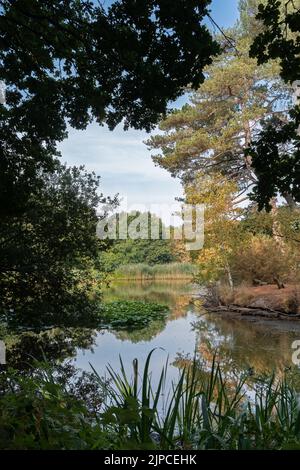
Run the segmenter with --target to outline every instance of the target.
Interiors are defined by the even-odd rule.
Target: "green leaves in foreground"
[[[214,357],[211,363],[206,366],[195,359],[179,370],[178,381],[168,384],[168,359],[160,375],[154,379],[150,367],[150,360],[154,351],[151,350],[144,365],[140,370],[138,360],[134,360],[132,373],[126,372],[121,357],[119,372],[108,366],[108,371],[112,380],[108,393],[110,397],[110,404],[101,416],[103,426],[113,429],[123,449],[148,449],[152,446],[162,450],[185,449],[205,450],[210,449],[226,450],[267,449],[300,449],[299,371],[295,376],[286,374],[280,378],[274,374],[269,377],[257,377],[248,371],[226,375]]]
[[[101,316],[103,325],[109,327],[118,329],[123,328],[127,329],[136,328],[145,328],[151,321],[155,320],[164,319],[168,311],[168,307],[164,305],[150,302],[134,301],[113,301],[105,304]]]
[[[73,375],[62,373],[48,364],[38,364],[30,373],[22,374],[18,371],[10,369],[0,373],[0,449],[109,449],[113,450],[148,449],[166,450],[199,449],[237,450],[254,449],[300,449],[299,371],[286,371],[285,375],[258,376],[247,371],[236,374],[234,370],[226,375],[214,357],[211,363],[205,364],[195,359],[181,367],[177,380],[170,383],[168,376],[169,357],[156,378],[151,371],[151,360],[156,350],[152,350],[141,364],[136,358],[130,371],[126,370],[121,356],[118,370],[108,366],[109,381],[103,379],[92,366],[93,372],[78,382]]]

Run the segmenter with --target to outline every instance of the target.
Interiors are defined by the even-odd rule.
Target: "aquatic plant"
[[[111,380],[106,382],[93,367],[93,379],[88,389],[95,391],[95,380],[98,384],[99,394],[98,401],[86,402],[82,395],[77,395],[69,385],[72,378],[61,380],[56,371],[46,364],[36,365],[31,374],[21,374],[12,370],[0,372],[0,449],[7,449],[220,449],[300,449],[300,417],[299,398],[295,378],[299,381],[299,370],[293,378],[288,371],[282,379],[274,375],[267,377],[257,377],[251,369],[237,376],[233,372],[226,376],[214,358],[209,368],[205,367],[196,360],[180,370],[178,380],[168,388],[168,357],[154,388],[150,365],[154,350],[151,350],[142,369],[137,359],[133,361],[132,373],[128,374],[120,357],[120,371],[115,370],[109,365],[107,369]]]
[[[123,328],[128,329],[145,328],[151,321],[158,320],[164,320],[168,310],[168,306],[153,302],[131,301],[115,301],[104,304],[101,314],[101,325],[117,329],[121,329]]]
[[[132,279],[136,280],[155,279],[160,279],[164,280],[171,279],[175,280],[178,279],[186,279],[191,280],[196,273],[198,269],[193,264],[187,263],[174,263],[151,265],[145,263],[133,264],[129,264],[121,266],[117,269],[115,273],[115,277],[121,279]]]
[[[162,406],[162,398],[167,397],[164,390],[167,380],[167,362],[161,373],[157,387],[153,389],[151,372],[149,372],[150,361],[153,351],[151,351],[140,375],[138,360],[133,361],[133,374],[129,379],[120,357],[120,372],[116,372],[109,365],[108,369],[114,386],[109,388],[111,404],[104,413],[106,422],[114,423],[116,432],[122,437],[123,448],[134,443],[135,448],[148,448],[152,445],[160,449],[267,449],[300,448],[300,418],[299,395],[287,376],[280,380],[273,374],[268,377],[254,377],[251,369],[237,376],[234,381],[225,376],[214,357],[209,369],[205,368],[194,359],[191,365],[183,368],[179,374],[178,381],[172,384],[166,402]],[[252,398],[247,395],[250,390]]]

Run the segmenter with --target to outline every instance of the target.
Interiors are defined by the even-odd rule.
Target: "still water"
[[[147,300],[167,304],[170,310],[166,321],[155,321],[143,330],[127,331],[100,331],[92,333],[90,339],[80,347],[75,348],[74,363],[83,370],[91,370],[90,363],[101,375],[105,375],[107,363],[119,370],[119,354],[127,371],[131,370],[133,359],[137,358],[142,367],[149,352],[156,347],[151,362],[154,384],[167,360],[169,365],[168,374],[170,380],[176,379],[180,367],[193,358],[194,354],[204,362],[210,363],[216,349],[224,371],[236,370],[241,371],[251,367],[258,373],[270,372],[275,369],[280,370],[292,366],[292,342],[300,338],[300,323],[276,321],[252,322],[228,319],[218,314],[209,314],[194,300],[200,289],[187,282],[147,282],[122,282],[112,285],[105,295],[105,300]]]

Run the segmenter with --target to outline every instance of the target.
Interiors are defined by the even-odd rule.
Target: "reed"
[[[130,379],[125,371],[121,358],[121,372],[116,372],[109,365],[108,369],[113,385],[110,389],[111,402],[106,411],[106,415],[116,424],[123,441],[126,435],[127,442],[135,443],[136,448],[148,448],[153,447],[166,450],[173,449],[269,449],[300,448],[300,411],[297,391],[288,383],[287,379],[277,380],[274,373],[270,378],[259,378],[255,381],[251,371],[241,374],[234,383],[224,377],[219,364],[213,359],[210,370],[201,370],[195,359],[190,366],[182,369],[177,382],[172,384],[167,403],[163,407],[161,401],[165,394],[164,388],[167,382],[167,365],[162,369],[157,388],[153,389],[150,368],[151,351],[140,374],[138,360],[133,362],[133,373]],[[249,399],[247,393],[251,390],[252,399]]]
[[[139,264],[130,264],[119,267],[115,273],[115,277],[119,279],[138,280],[156,279],[167,280],[186,279],[191,280],[196,273],[196,269],[194,265],[186,263],[175,263],[156,265],[151,266],[147,264],[141,263]]]
[[[288,374],[279,379],[275,374],[268,377],[256,377],[250,370],[238,375],[233,371],[226,377],[214,357],[209,367],[194,359],[180,370],[178,380],[169,387],[168,378],[168,357],[154,387],[151,370],[152,350],[141,368],[137,358],[133,362],[132,372],[126,371],[121,357],[119,371],[108,366],[109,381],[100,377],[93,367],[92,379],[98,384],[97,388],[84,385],[85,397],[79,396],[76,387],[70,387],[69,381],[60,382],[53,366],[38,363],[30,376],[9,369],[0,376],[0,449],[145,449],[169,450],[176,449],[217,449],[221,450],[268,449],[300,449],[300,417],[299,396],[296,383],[299,387],[299,370],[293,380]],[[93,400],[89,402],[86,395],[88,390],[92,391]],[[95,403],[93,390],[98,390],[98,399]]]

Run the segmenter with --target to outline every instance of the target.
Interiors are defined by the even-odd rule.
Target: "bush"
[[[288,280],[292,267],[292,257],[287,246],[284,253],[280,248],[274,239],[266,236],[253,236],[250,240],[249,245],[240,250],[233,259],[232,264],[232,271],[235,279],[239,282],[245,281],[252,284],[255,279],[272,284],[274,283],[274,276],[281,280]]]
[[[20,450],[51,449],[64,450],[91,449],[96,445],[104,449],[108,449],[112,446],[113,436],[99,427],[95,420],[95,416],[103,399],[103,393],[98,381],[98,386],[91,374],[75,378],[68,375],[70,371],[65,374],[57,374],[46,364],[40,364],[37,369],[30,374],[23,375],[16,371],[10,370],[0,373],[0,448],[5,450],[14,449]],[[94,398],[91,402],[88,398],[97,396],[97,405],[94,409]]]

